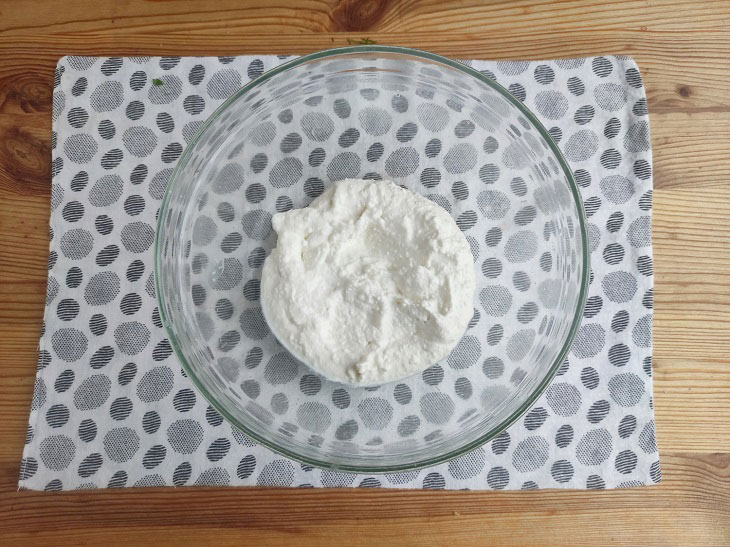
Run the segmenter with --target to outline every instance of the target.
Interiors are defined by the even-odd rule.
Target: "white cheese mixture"
[[[308,207],[274,215],[273,226],[278,235],[277,245],[265,262],[260,283],[263,313],[274,335],[297,358],[331,380],[363,386],[380,384],[400,379],[421,371],[446,356],[461,338],[472,316],[475,279],[472,256],[468,243],[451,216],[439,206],[426,198],[387,181],[372,181],[348,179],[333,184]]]

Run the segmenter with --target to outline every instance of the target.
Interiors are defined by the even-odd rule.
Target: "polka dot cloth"
[[[465,62],[503,85],[535,112],[568,158],[582,192],[588,221],[592,270],[584,319],[570,353],[552,384],[529,412],[487,445],[448,463],[417,471],[368,476],[315,469],[277,456],[230,427],[195,390],[182,371],[165,336],[154,296],[152,256],[156,216],[169,176],[184,147],[210,113],[243,84],[284,61],[282,56],[207,58],[112,58],[64,57],[57,66],[53,99],[53,147],[49,277],[37,375],[19,481],[20,488],[58,490],[135,486],[243,485],[457,489],[615,488],[652,484],[661,480],[653,418],[651,344],[653,276],[650,230],[652,187],[651,155],[646,100],[641,77],[634,62],[626,57],[602,57],[544,62]],[[323,144],[308,157],[311,165],[324,162],[332,138],[344,149],[339,164],[328,163],[328,169],[347,173],[350,165],[346,149],[357,141],[361,130],[373,136],[391,131],[390,118],[373,109],[356,127],[336,135],[330,119],[318,119],[315,113],[302,116],[300,130],[275,141],[283,152],[299,148],[304,138]],[[387,400],[375,396],[358,404],[360,422],[340,423],[335,434],[340,440],[352,439],[360,427],[383,428],[382,419],[398,419],[398,434],[405,437],[419,429],[420,416],[402,414],[414,398],[406,384],[398,384]],[[282,353],[281,362],[269,367],[269,383],[289,381],[298,368]],[[304,396],[315,396],[322,387],[317,375],[303,375],[298,382]],[[298,175],[298,164],[275,164],[278,185]],[[301,414],[313,431],[319,427],[317,401],[313,399]],[[266,187],[247,186],[245,198],[252,203],[266,199]],[[502,375],[501,362],[486,360],[481,368],[488,379]],[[351,403],[347,390],[334,390],[331,405],[346,409]],[[273,128],[263,124],[255,138],[264,146],[274,139]],[[263,222],[253,217],[241,224],[249,237],[255,237]],[[287,398],[273,396],[270,405],[273,412],[289,413]],[[444,372],[432,367],[422,378],[430,386],[442,381]],[[480,272],[488,278],[500,275],[499,264],[484,262]],[[446,122],[432,112],[423,115],[435,133]],[[456,138],[467,138],[473,129],[468,121],[453,128]],[[473,396],[469,381],[453,386],[459,397]],[[440,173],[423,171],[422,184],[438,185]],[[398,140],[409,141],[417,127],[398,127]],[[510,189],[517,197],[527,192],[523,181],[515,179]],[[467,184],[453,184],[454,198],[468,197]],[[339,119],[349,118],[349,104],[333,105]],[[255,381],[241,388],[254,399],[261,387]],[[217,184],[236,184],[237,172],[218,177]],[[251,352],[245,366],[258,367],[263,355]],[[266,155],[252,162],[251,169],[266,170]],[[517,290],[530,280],[515,273],[512,282]],[[248,266],[257,267],[265,256],[251,253]],[[316,196],[323,190],[314,181],[304,191]],[[215,311],[222,317],[234,312],[223,302]],[[376,161],[384,152],[374,146],[366,153]],[[527,322],[536,311],[526,307],[519,311]],[[234,213],[221,206],[217,212],[222,221]],[[479,172],[486,185],[499,173]],[[255,300],[258,296],[257,285],[243,288]],[[498,142],[484,142],[484,153],[493,152]],[[292,114],[284,111],[278,121],[285,125]],[[530,210],[516,221],[530,223]],[[439,141],[426,153],[440,154]],[[498,213],[499,201],[484,204]],[[393,167],[410,165],[404,156]],[[283,201],[276,206],[285,211],[292,205]],[[394,100],[393,110],[409,108]],[[488,333],[496,342],[503,335]]]

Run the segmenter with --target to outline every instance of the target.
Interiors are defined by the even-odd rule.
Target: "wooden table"
[[[224,542],[257,545],[265,539],[278,544],[434,544],[532,543],[577,541],[674,544],[730,542],[730,2],[726,0],[696,2],[669,0],[577,1],[486,1],[210,0],[208,9],[198,0],[0,0],[0,416],[0,543]],[[655,348],[654,363],[656,421],[664,479],[658,487],[616,491],[471,492],[236,489],[192,488],[57,493],[16,492],[17,477],[32,389],[47,273],[52,79],[56,60],[63,55],[209,55],[255,53],[305,53],[346,43],[349,38],[416,47],[459,58],[536,59],[616,53],[633,55],[642,69],[648,95],[654,153]]]

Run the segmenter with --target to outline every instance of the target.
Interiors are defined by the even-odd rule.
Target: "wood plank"
[[[0,277],[4,282],[19,281],[41,282],[45,287],[49,249],[49,215],[50,203],[48,190],[44,188],[43,194],[19,196],[9,192],[0,190],[2,201],[0,205]]]
[[[654,397],[655,421],[661,460],[667,452],[678,450],[690,450],[706,454],[730,452],[730,420],[726,419],[730,411],[730,372],[725,364],[721,364],[698,361],[689,363],[684,361],[666,362],[654,359]]]
[[[88,0],[67,0],[62,11],[54,0],[35,0],[32,10],[5,9],[0,20],[0,32],[11,35],[31,31],[46,33],[103,33],[107,35],[123,32],[164,33],[221,33],[254,35],[273,33],[301,34],[334,31],[361,32],[418,32],[463,34],[477,30],[487,33],[502,31],[530,33],[537,29],[560,31],[612,29],[658,30],[723,29],[730,14],[730,5],[722,0],[704,1],[700,10],[690,2],[679,0],[625,0],[608,4],[599,0],[575,0],[556,2],[545,0],[491,1],[487,10],[479,0],[461,0],[445,3],[440,0],[375,0],[371,2],[359,2],[355,0],[305,0],[294,3],[283,0],[272,0],[265,3],[255,0],[217,0],[215,10],[207,9],[194,0],[160,0],[120,3],[114,0],[97,0],[91,11]]]
[[[668,111],[658,108],[656,113],[651,109],[649,113],[652,137],[653,159],[653,177],[655,190],[673,189],[692,190],[715,188],[722,195],[730,186],[730,163],[726,160],[730,149],[730,116],[714,112],[710,109],[695,111]],[[720,204],[712,205],[714,199],[710,199],[699,205],[711,205],[716,212]]]
[[[422,545],[463,543],[467,544],[504,543],[563,543],[567,534],[580,533],[581,541],[597,543],[610,539],[621,543],[644,544],[671,537],[673,544],[720,544],[730,538],[730,455],[677,454],[664,457],[664,481],[660,486],[642,489],[606,491],[472,492],[312,490],[208,488],[144,489],[48,494],[31,492],[7,493],[7,485],[3,485],[3,499],[13,498],[12,509],[0,514],[0,531],[9,540],[77,541],[92,537],[94,542],[117,541],[121,532],[127,540],[166,541],[173,535],[176,541],[216,540],[257,542],[266,540],[331,543],[346,535],[350,544],[363,545],[376,540],[390,544]],[[58,527],[59,515],[63,520],[63,528]],[[282,518],[282,507],[286,507],[286,518]],[[598,521],[611,527],[598,526]]]
[[[657,359],[680,359],[725,362],[730,358],[730,237],[730,182],[720,186],[709,188],[674,188],[655,191],[654,198],[653,234],[656,278],[655,283],[654,353]]]
[[[0,191],[23,195],[33,194],[47,195],[50,189],[51,132],[50,113],[22,114],[2,114],[2,99],[0,95]],[[50,94],[50,84],[45,84]]]

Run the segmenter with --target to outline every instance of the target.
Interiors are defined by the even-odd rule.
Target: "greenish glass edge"
[[[502,86],[471,67],[448,58],[422,50],[396,46],[366,45],[336,48],[316,52],[293,59],[268,71],[244,86],[217,108],[200,128],[184,151],[170,178],[159,212],[154,248],[155,292],[159,305],[160,316],[171,345],[188,377],[211,405],[235,427],[254,440],[274,452],[296,461],[321,468],[356,473],[378,474],[414,470],[440,464],[465,454],[485,444],[509,427],[530,409],[552,381],[569,350],[580,325],[587,294],[590,271],[590,254],[588,246],[587,222],[580,192],[568,163],[548,132],[534,114]],[[160,228],[165,216],[171,191],[179,173],[189,160],[191,152],[204,133],[231,104],[248,92],[274,76],[289,69],[311,61],[342,54],[359,52],[396,53],[413,56],[443,64],[472,76],[496,90],[531,121],[557,158],[568,181],[579,216],[583,261],[582,277],[574,317],[564,344],[544,378],[523,404],[504,421],[478,438],[449,452],[414,463],[373,467],[350,465],[339,465],[294,453],[251,431],[223,408],[209,393],[193,372],[180,348],[167,316],[157,273],[160,271],[159,238]]]

